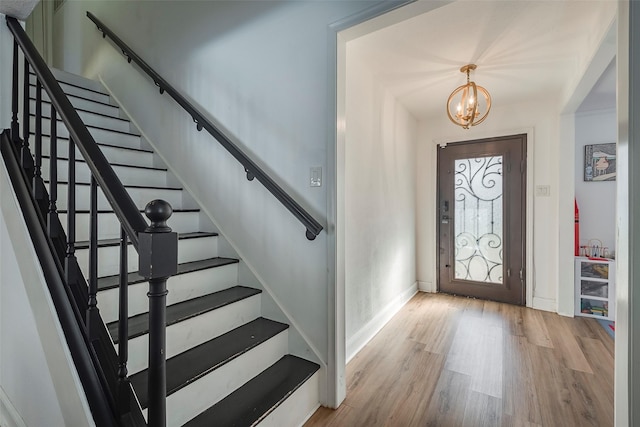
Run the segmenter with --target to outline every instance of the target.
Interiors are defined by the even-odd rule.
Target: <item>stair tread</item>
[[[159,167],[155,166],[148,166],[134,165],[119,163],[110,162],[110,165],[116,167],[122,167],[140,169],[159,171],[165,172],[168,171],[168,168]],[[69,161],[68,157],[58,156],[56,160],[63,161]],[[85,159],[80,158],[76,158],[76,163],[86,163]],[[42,159],[50,159],[50,156],[46,155],[42,155]]]
[[[178,187],[167,185],[162,186],[146,185],[126,184],[122,184],[125,188],[148,189],[166,190],[173,191],[182,191],[183,189],[182,187]],[[91,184],[87,182],[76,182],[76,185],[81,186],[88,186]],[[58,185],[67,185],[69,181],[62,180],[58,180]],[[49,184],[51,182],[46,178],[43,183]]]
[[[203,260],[184,263],[179,264],[177,275],[184,274],[196,271],[219,267],[240,262],[236,259],[220,257],[216,257]],[[98,291],[101,291],[118,287],[119,285],[119,275],[100,277],[98,280]],[[128,284],[130,285],[147,281],[144,277],[140,276],[137,271],[128,274]]]
[[[166,377],[167,395],[174,393],[185,386],[273,337],[288,328],[288,325],[270,320],[261,317],[177,355],[167,360],[166,365]],[[144,370],[130,377],[142,408],[146,408],[148,403],[147,376],[148,371]]]
[[[264,418],[292,394],[318,370],[320,366],[312,362],[290,355],[285,355],[280,360],[222,400],[186,423],[184,427],[206,427],[214,425],[219,427],[244,426],[251,426]]]
[[[173,213],[188,212],[198,212],[201,210],[198,208],[186,208],[188,209],[183,208],[179,209],[173,208]],[[110,214],[115,212],[111,209],[99,209],[98,212],[100,214]],[[86,209],[76,209],[76,214],[88,214],[90,210]],[[67,209],[60,209],[56,212],[63,214],[67,213]],[[139,212],[144,213],[144,210],[140,210]]]
[[[115,145],[99,141],[96,141],[96,145],[103,146],[114,148],[129,150],[134,151],[138,151],[148,153],[154,153],[154,151],[150,149],[142,148],[138,148],[125,146]],[[67,141],[70,139],[66,136],[57,135],[56,140],[63,140]],[[42,133],[42,137],[50,138],[51,136],[50,134]],[[35,136],[35,132],[29,131],[30,136]],[[138,135],[133,135],[136,136]]]
[[[198,238],[213,237],[218,236],[218,233],[212,232],[191,232],[187,233],[178,233],[178,240],[184,240]],[[104,239],[98,241],[98,247],[111,247],[120,245],[120,238],[114,238],[112,239]],[[88,249],[90,241],[78,241],[75,245],[76,250]],[[127,242],[130,244],[132,242]]]
[[[167,306],[166,317],[166,322],[167,326],[183,321],[252,296],[262,292],[256,289],[240,286],[235,286],[221,291],[184,301]],[[129,340],[148,333],[149,313],[143,313],[129,318],[128,331]],[[118,321],[114,321],[107,325],[110,334],[116,344],[118,341]]]

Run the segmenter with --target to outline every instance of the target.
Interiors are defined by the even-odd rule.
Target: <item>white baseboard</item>
[[[315,413],[322,405],[319,402],[307,415],[299,426],[299,427],[303,427],[306,423]]]
[[[422,292],[432,293],[436,293],[437,291],[434,286],[432,282],[420,281],[418,281],[418,290]]]
[[[0,426],[5,427],[27,427],[26,424],[10,400],[3,388],[0,385]]]
[[[363,327],[350,338],[347,339],[346,348],[346,361],[347,363],[375,336],[401,308],[418,292],[418,282],[415,283],[392,301],[381,311]]]
[[[545,311],[553,312],[557,312],[557,307],[556,300],[538,297],[533,297],[532,308]]]

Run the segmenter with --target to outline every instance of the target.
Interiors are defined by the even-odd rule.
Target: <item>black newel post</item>
[[[143,232],[139,234],[139,273],[149,281],[149,323],[148,406],[148,426],[153,427],[166,427],[166,296],[168,292],[166,284],[168,278],[177,272],[177,233],[171,231],[166,222],[172,214],[172,209],[169,203],[162,200],[155,200],[146,205],[145,212],[152,224]]]

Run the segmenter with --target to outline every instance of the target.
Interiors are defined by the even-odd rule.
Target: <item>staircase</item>
[[[231,253],[222,254],[218,247],[229,248],[210,221],[146,142],[123,115],[100,83],[57,70],[52,71],[135,203],[142,211],[149,200],[160,199],[168,201],[174,209],[168,225],[179,234],[178,251],[178,273],[168,280],[166,349],[167,365],[167,426],[300,426],[318,406],[318,365],[288,354],[288,325],[261,317],[261,290],[245,287],[238,283],[239,260]],[[148,283],[137,272],[137,252],[130,246],[128,251],[129,327],[129,351],[128,374],[145,417],[147,405]],[[98,199],[99,246],[98,307],[114,343],[118,343],[118,300],[120,225],[104,196]],[[84,276],[88,278],[90,173],[84,160],[76,160],[76,255]],[[62,122],[58,120],[58,211],[62,224],[66,224],[68,143],[69,135]],[[43,175],[49,192],[49,152],[50,120],[43,120]],[[50,117],[50,106],[44,96],[43,117]],[[35,101],[32,97],[30,110],[35,112]],[[30,128],[35,129],[34,116]]]

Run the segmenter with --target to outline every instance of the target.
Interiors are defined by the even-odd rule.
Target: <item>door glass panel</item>
[[[456,279],[503,284],[503,181],[502,176],[503,156],[455,159],[455,175],[454,180],[455,190],[454,215],[455,257],[454,270]]]

